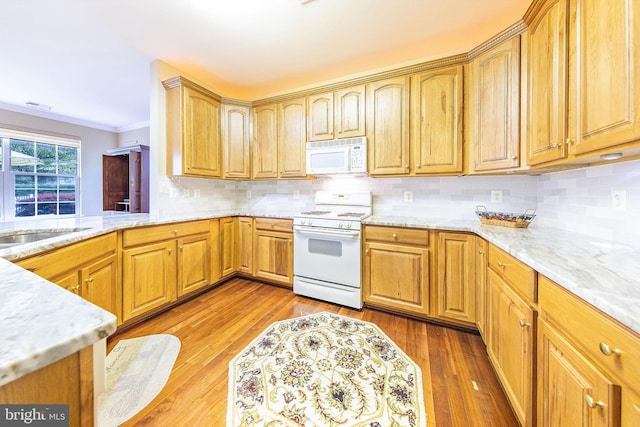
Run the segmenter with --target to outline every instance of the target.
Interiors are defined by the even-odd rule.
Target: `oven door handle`
[[[320,237],[331,237],[344,238],[342,239],[349,238],[357,238],[360,234],[359,230],[349,231],[314,231],[306,229],[294,228],[294,231],[303,235],[313,236]]]

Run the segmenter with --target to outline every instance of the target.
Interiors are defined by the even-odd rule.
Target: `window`
[[[73,215],[79,212],[79,163],[80,145],[79,140],[0,129],[0,169],[3,175],[5,218],[32,217],[48,215]]]

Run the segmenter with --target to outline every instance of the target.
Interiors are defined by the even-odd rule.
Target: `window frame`
[[[0,166],[0,187],[3,195],[0,199],[0,221],[10,221],[33,220],[51,218],[66,218],[80,216],[82,207],[81,192],[81,140],[77,137],[65,135],[44,133],[28,130],[8,128],[0,126],[0,149],[2,153],[2,162]],[[34,195],[36,199],[34,216],[16,216],[16,200],[15,189],[16,175],[31,176],[36,180],[40,177],[56,177],[56,179],[74,177],[75,191],[75,214],[37,214],[38,194]],[[57,146],[56,153],[60,147],[76,148],[76,176],[71,175],[55,173],[39,173],[36,168],[31,172],[11,171],[11,154],[10,143],[11,139],[42,144],[48,144]],[[57,191],[58,197],[56,201],[59,210],[59,194],[60,184],[58,183]]]

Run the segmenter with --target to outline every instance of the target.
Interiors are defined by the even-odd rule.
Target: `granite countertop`
[[[136,227],[229,216],[242,216],[292,218],[295,212],[275,211],[221,211],[164,216],[155,216],[147,214],[106,214],[102,216],[21,221],[0,223],[0,236],[27,230],[82,230],[40,241],[0,249],[0,291],[3,297],[0,301],[0,342],[4,343],[0,350],[0,386],[84,348],[113,333],[116,328],[116,318],[111,314],[54,284],[8,262],[113,231]],[[546,227],[537,227],[535,223],[525,229],[513,229],[505,227],[482,225],[477,221],[451,220],[410,217],[374,216],[364,219],[365,224],[473,232],[512,255],[636,332],[640,333],[640,248],[592,239],[587,236]]]
[[[504,250],[582,299],[636,332],[640,334],[640,248],[594,238],[585,235],[548,227],[538,227],[534,222],[527,228],[513,228],[482,224],[478,221],[450,220],[404,217],[372,216],[362,221],[367,224],[473,232],[498,247]]]

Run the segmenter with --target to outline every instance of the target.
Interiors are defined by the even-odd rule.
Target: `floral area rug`
[[[325,312],[274,323],[230,362],[227,427],[248,426],[267,426],[271,427],[290,426],[366,426],[371,427],[394,426],[426,426],[426,421],[420,368],[393,343],[375,324],[334,314]]]

